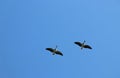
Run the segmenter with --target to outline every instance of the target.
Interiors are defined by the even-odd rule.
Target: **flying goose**
[[[53,55],[57,54],[62,56],[64,55],[59,51],[58,52],[57,47],[56,45],[55,49],[51,48],[47,48],[45,49],[53,53],[51,54]]]
[[[85,39],[83,43],[79,42],[74,42],[75,44],[81,47],[81,50],[84,48],[92,49],[92,47],[88,45],[85,45],[85,41],[86,43]]]

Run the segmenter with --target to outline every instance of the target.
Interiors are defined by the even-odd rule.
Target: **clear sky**
[[[120,0],[1,0],[0,3],[0,78],[120,78],[120,45],[119,47],[120,41]],[[86,44],[92,45],[93,50],[85,49],[81,50],[78,46],[73,43],[76,41],[83,41],[86,40]],[[53,55],[49,52],[44,49],[48,47],[54,48],[58,44],[58,48],[65,56]]]

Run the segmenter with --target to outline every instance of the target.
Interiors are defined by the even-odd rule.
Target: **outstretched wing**
[[[53,52],[55,50],[51,48],[46,48],[46,50]]]
[[[59,51],[54,52],[59,55],[63,56],[63,54]]]
[[[92,49],[92,47],[88,45],[84,45],[84,48]]]
[[[80,42],[73,42],[79,46],[82,46],[82,43]]]

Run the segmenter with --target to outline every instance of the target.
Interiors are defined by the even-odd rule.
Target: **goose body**
[[[83,43],[79,42],[74,42],[75,44],[81,47],[81,49],[85,48],[92,49],[92,47],[90,46],[85,44],[85,40]]]

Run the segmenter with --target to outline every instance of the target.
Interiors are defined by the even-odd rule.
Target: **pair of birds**
[[[92,47],[88,45],[85,44],[86,40],[85,42],[85,39],[83,43],[79,42],[74,42],[75,44],[81,47],[81,50],[84,48],[92,49]],[[57,51],[57,47],[56,45],[55,49],[51,48],[47,48],[45,49],[51,52],[52,52],[53,55],[57,54],[63,56],[63,55],[58,49]]]

